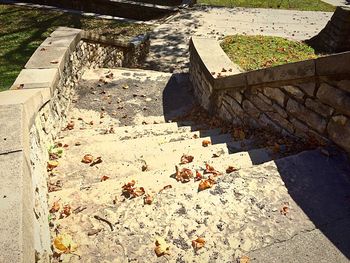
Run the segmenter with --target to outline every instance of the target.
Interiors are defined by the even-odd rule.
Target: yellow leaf
[[[54,240],[54,247],[60,251],[65,253],[69,253],[74,252],[77,248],[77,244],[74,243],[71,236],[67,234],[59,234],[61,235],[57,235]]]
[[[163,238],[159,237],[160,238],[157,238],[155,243],[156,245],[155,252],[158,257],[168,254],[170,254],[169,251],[170,247]]]

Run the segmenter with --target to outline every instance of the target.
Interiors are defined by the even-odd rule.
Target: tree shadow
[[[326,156],[320,151],[308,151],[298,155],[292,156],[275,161],[279,174],[284,182],[289,194],[297,204],[309,218],[318,229],[336,246],[343,255],[350,259],[350,229],[349,225],[350,219],[350,165],[346,155],[333,150],[331,156]],[[317,240],[315,240],[315,246],[317,246]]]

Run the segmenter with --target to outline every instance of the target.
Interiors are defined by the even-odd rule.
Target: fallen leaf
[[[158,238],[155,243],[156,246],[155,251],[155,252],[158,257],[168,254],[169,256],[170,252],[169,251],[170,247],[163,238]]]
[[[105,116],[105,112],[100,112],[100,118],[104,118]]]
[[[205,147],[209,146],[211,143],[211,141],[207,140],[203,140],[202,142],[202,146]]]
[[[196,171],[196,175],[194,179],[194,181],[198,181],[202,179],[203,177],[203,176],[197,169]]]
[[[194,134],[193,137],[195,139],[199,138],[200,137],[196,134]]]
[[[132,181],[126,184],[122,187],[122,195],[123,195],[127,198],[131,199],[132,198],[138,197],[144,194],[145,192],[144,188],[142,187],[134,187],[136,183],[133,179]]]
[[[50,171],[51,171],[59,165],[58,161],[54,160],[51,160],[47,162],[47,170]]]
[[[176,171],[175,178],[177,181],[181,181],[183,183],[189,182],[192,177],[193,179],[193,174],[191,170],[187,168],[184,168],[180,171],[178,167],[176,165],[175,167]]]
[[[80,142],[76,142],[75,145],[76,146],[80,146],[82,144]]]
[[[181,159],[180,163],[182,164],[186,164],[192,162],[194,158],[193,156],[189,155],[183,154],[181,158]]]
[[[246,137],[245,132],[240,128],[234,128],[233,136],[235,139],[244,140]]]
[[[226,173],[231,173],[235,171],[238,171],[238,169],[233,166],[229,166],[226,170]]]
[[[206,165],[206,170],[205,168],[204,174],[206,174],[210,173],[214,175],[221,175],[221,173],[214,169],[214,167],[209,165],[208,163],[204,164]]]
[[[287,215],[289,212],[289,204],[287,201],[286,204],[285,202],[280,210],[280,213],[283,215]]]
[[[125,89],[129,89],[129,86],[127,85],[123,85],[122,88]]]
[[[249,257],[244,255],[245,256],[241,256],[239,259],[238,263],[249,263],[250,262],[250,258]]]
[[[142,170],[143,172],[148,170],[148,166],[149,165],[145,164],[143,165],[142,166]]]
[[[52,64],[58,64],[60,62],[57,60],[53,60],[49,62]]]
[[[95,123],[92,121],[91,121],[87,124],[92,125]]]
[[[110,177],[103,175],[105,176],[102,176],[100,180],[101,182],[104,181],[105,181],[110,178]]]
[[[87,154],[83,157],[82,162],[87,164],[93,162],[93,156],[91,154]]]
[[[204,190],[210,188],[216,183],[215,180],[209,178],[209,179],[202,180],[199,184],[198,189],[199,192]]]
[[[52,205],[49,211],[50,213],[54,213],[59,211],[60,207],[59,201],[55,201]]]
[[[75,125],[73,121],[71,121],[67,124],[66,129],[70,130],[74,129],[74,125]]]
[[[69,205],[65,205],[63,208],[63,209],[60,214],[60,218],[64,218],[68,217],[71,213],[71,206]]]
[[[90,165],[91,166],[93,166],[97,164],[102,163],[102,161],[101,157],[98,157],[94,159]]]
[[[73,241],[71,236],[67,234],[61,234],[56,236],[53,243],[55,248],[64,253],[69,253],[74,252],[77,248],[77,246]]]
[[[275,143],[273,147],[273,152],[275,153],[279,153],[280,151],[280,145],[277,143]]]
[[[192,240],[192,247],[196,250],[200,249],[200,248],[204,247],[204,246],[206,242],[204,238],[199,237],[195,240]]]
[[[151,205],[153,201],[153,197],[151,195],[147,194],[144,198],[144,204]]]

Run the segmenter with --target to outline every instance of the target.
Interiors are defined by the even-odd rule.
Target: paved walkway
[[[332,5],[335,6],[346,6],[350,7],[350,2],[346,0],[322,0],[322,1]]]
[[[307,39],[317,34],[326,24],[333,13],[327,12],[293,11],[285,10],[261,9],[235,8],[205,7],[203,6],[188,10],[184,10],[166,23],[159,26],[153,31],[149,57],[147,67],[156,70],[172,72],[179,72],[187,70],[188,56],[188,41],[191,36],[200,36],[220,39],[225,35],[235,34],[266,35],[279,36],[297,40],[302,40]]]

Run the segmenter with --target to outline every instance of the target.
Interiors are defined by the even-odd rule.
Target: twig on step
[[[111,231],[114,231],[113,224],[106,219],[99,217],[101,216],[95,215],[94,214],[94,218],[98,220],[102,221],[108,224],[111,229]]]

